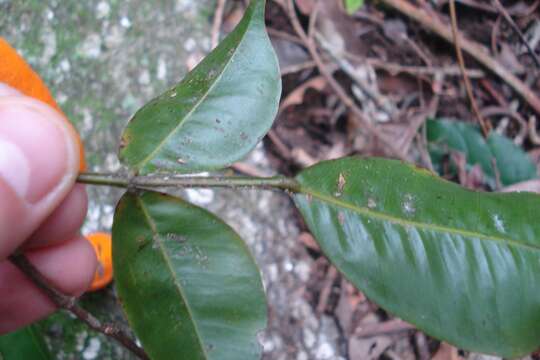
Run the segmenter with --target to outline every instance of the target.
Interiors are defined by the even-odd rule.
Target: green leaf
[[[353,14],[357,11],[363,6],[364,2],[364,0],[345,0],[345,3],[346,9],[349,14]]]
[[[377,159],[347,158],[320,163],[301,172],[297,178],[301,192],[294,196],[297,205],[324,252],[338,269],[356,286],[379,305],[431,335],[464,349],[515,358],[536,350],[540,345],[540,221],[540,197],[529,193],[512,193],[504,194],[473,192],[441,179],[429,172],[397,161]]]
[[[439,174],[443,175],[442,162],[449,151],[456,151],[462,153],[466,156],[468,167],[470,168],[477,164],[482,168],[486,182],[491,188],[496,188],[496,175],[498,170],[502,186],[507,186],[538,177],[536,166],[526,153],[509,139],[494,132],[485,141],[477,126],[459,121],[441,120],[427,120],[427,133],[431,158],[435,168]],[[493,159],[497,165],[494,169]]]
[[[0,336],[0,360],[52,360],[53,358],[48,349],[41,333],[32,325],[12,333],[6,335]]]
[[[245,244],[235,232],[218,218],[205,210],[170,196],[149,192],[139,195],[125,194],[117,207],[113,229],[113,262],[117,290],[130,324],[153,360],[186,359],[260,359],[261,351],[256,335],[266,327],[266,302],[259,271]]]
[[[264,16],[265,0],[252,0],[242,20],[232,33],[175,87],[150,102],[137,112],[126,128],[121,141],[120,159],[132,169],[142,174],[161,171],[188,173],[223,168],[240,159],[252,150],[270,128],[277,112],[281,89],[281,82],[277,59],[265,29]]]

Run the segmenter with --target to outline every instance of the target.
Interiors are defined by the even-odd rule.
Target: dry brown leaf
[[[282,111],[288,107],[294,105],[298,105],[302,103],[304,98],[305,93],[309,88],[313,88],[319,91],[321,91],[325,88],[327,83],[326,79],[322,76],[318,76],[309,80],[298,87],[289,94],[282,102],[280,107],[280,111]]]
[[[469,171],[467,168],[467,162],[466,157],[463,153],[457,152],[451,152],[451,158],[453,162],[456,166],[458,170],[458,176],[460,184],[465,187],[473,190],[476,189],[481,188],[484,181],[484,175],[480,165],[476,164]]]
[[[351,359],[357,359],[374,360],[379,358],[394,341],[392,337],[387,335],[381,335],[364,338],[354,335],[348,338],[348,345],[349,355]],[[371,313],[366,316],[361,322],[360,326],[375,326],[378,324],[379,320],[375,314]]]
[[[314,0],[296,0],[296,4],[301,13],[305,15],[310,15],[312,12],[314,8],[315,3]]]
[[[313,236],[313,235],[307,232],[304,232],[300,234],[298,239],[308,248],[318,252],[320,252],[320,250],[319,246]]]
[[[501,192],[529,192],[540,193],[540,179],[534,179],[532,180],[526,181],[514,184],[505,188],[501,189]]]
[[[223,22],[223,29],[225,33],[228,33],[232,31],[238,24],[242,18],[243,14],[244,14],[245,8],[242,6],[236,6],[225,18]]]
[[[463,358],[459,356],[458,351],[458,349],[448,344],[443,342],[440,346],[437,352],[433,357],[432,360],[462,360]]]
[[[313,165],[317,163],[317,159],[314,158],[302,148],[298,147],[295,147],[291,152],[291,154],[296,163],[302,166],[303,167],[308,167]]]
[[[522,74],[525,72],[525,68],[520,62],[509,45],[505,43],[500,43],[501,51],[497,57],[502,64],[514,74]]]

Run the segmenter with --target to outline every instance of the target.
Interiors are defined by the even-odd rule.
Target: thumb
[[[42,102],[24,96],[12,89],[0,83],[0,261],[8,256],[21,245],[60,203],[72,188],[77,176],[79,164],[78,148],[74,131],[63,118],[61,114]]]

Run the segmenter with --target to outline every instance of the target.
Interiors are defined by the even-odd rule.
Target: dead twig
[[[540,114],[540,99],[525,83],[515,76],[489,54],[484,47],[476,43],[461,36],[460,47],[468,54],[485,67],[498,76],[517,92],[531,107],[537,114]],[[454,39],[451,28],[437,18],[432,16],[424,10],[404,0],[381,0],[382,2],[421,24],[421,25],[440,36],[450,43],[454,43]]]
[[[346,54],[347,57],[354,61],[364,62],[378,69],[384,70],[395,76],[400,73],[407,73],[413,75],[436,75],[440,74],[446,76],[463,76],[459,66],[450,66],[439,67],[435,66],[431,67],[417,66],[410,66],[387,62],[376,58],[367,58],[363,59],[354,55]],[[470,78],[481,78],[485,77],[484,71],[477,69],[467,69],[467,76]]]
[[[507,101],[506,100],[492,85],[488,79],[480,79],[480,84],[490,95],[500,106],[507,107],[509,106]]]
[[[382,335],[388,335],[416,329],[414,326],[399,319],[394,319],[383,322],[365,326],[357,328],[357,329],[353,335],[360,338],[364,338]]]
[[[482,130],[484,137],[488,136],[491,130],[491,126],[482,116],[480,112],[473,93],[472,86],[470,80],[467,75],[463,56],[460,44],[460,35],[458,30],[457,21],[456,9],[455,4],[455,0],[449,0],[450,9],[452,30],[455,48],[456,48],[456,53],[464,81],[465,86],[471,105],[474,114]]]
[[[403,138],[402,146],[403,152],[408,153],[411,145],[420,128],[424,125],[425,121],[430,117],[435,117],[439,104],[440,98],[440,94],[435,94],[431,100],[427,108],[418,113],[411,118],[409,126]]]
[[[132,340],[129,335],[120,329],[117,325],[101,323],[101,321],[85,310],[77,305],[76,298],[64,294],[53,286],[23,254],[9,256],[9,260],[34,283],[37,287],[43,291],[56,306],[65,310],[76,316],[80,320],[89,326],[90,328],[118,341],[122,345],[129,350],[140,359],[147,360],[151,360],[143,349]]]
[[[431,358],[429,349],[426,337],[422,332],[416,332],[415,337],[415,342],[419,360],[430,360]]]
[[[395,146],[394,141],[387,139],[376,126],[366,119],[363,113],[350,96],[346,92],[336,80],[323,62],[318,52],[314,40],[310,39],[302,27],[295,11],[293,0],[287,0],[284,8],[288,16],[295,31],[302,40],[303,44],[308,50],[316,64],[320,72],[327,80],[329,84],[340,99],[352,112],[364,128],[381,142],[391,151],[392,155],[402,160],[406,160],[406,156]]]
[[[490,6],[486,4],[480,3],[474,1],[468,0],[456,0],[460,3],[467,6],[491,13],[493,13],[492,14],[497,12],[497,10]],[[443,4],[439,4],[440,7]]]
[[[284,31],[279,30],[269,27],[267,29],[268,34],[272,37],[275,37],[280,38],[287,41],[301,45],[304,45],[303,40],[299,38]]]
[[[536,118],[535,116],[531,116],[528,123],[529,127],[529,138],[534,145],[540,145],[540,136],[537,131],[536,128]]]
[[[223,20],[224,10],[225,10],[226,0],[217,0],[216,8],[213,21],[211,32],[211,45],[212,49],[216,47],[219,43],[220,31]]]
[[[334,47],[325,39],[320,34],[316,34],[316,38],[321,46],[339,66],[358,86],[367,97],[373,101],[375,105],[391,118],[395,115],[395,110],[391,102],[381,96],[378,92],[373,90],[371,86],[364,79],[359,76],[357,71],[354,69],[353,65],[346,60],[345,57],[338,53]]]
[[[254,177],[265,177],[269,175],[267,174],[260,170],[256,167],[250,164],[242,162],[237,162],[239,163],[234,163],[231,167],[232,169],[241,174]]]
[[[291,151],[287,145],[286,146],[273,129],[271,129],[268,133],[267,135],[271,142],[275,145],[278,152],[280,156],[281,156],[286,160],[292,160],[293,158]]]
[[[300,71],[314,68],[316,65],[314,61],[308,61],[297,64],[291,65],[290,65],[281,69],[281,76],[282,76],[298,72]]]
[[[489,118],[495,116],[508,116],[516,121],[519,125],[519,131],[514,140],[515,144],[521,145],[528,134],[528,125],[526,120],[517,112],[506,106],[489,106],[481,109],[481,113],[485,118]]]
[[[333,285],[338,274],[337,270],[334,266],[330,266],[326,275],[319,298],[318,304],[316,310],[317,314],[323,314],[327,306],[329,297],[330,297]]]
[[[540,59],[539,57],[529,43],[520,29],[501,3],[500,0],[492,0],[494,4],[497,9],[518,35],[523,44],[525,45],[529,53],[532,57],[536,65],[536,66],[540,68]]]

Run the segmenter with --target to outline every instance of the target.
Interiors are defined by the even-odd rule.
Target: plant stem
[[[56,306],[65,310],[76,316],[80,320],[89,326],[90,328],[116,340],[140,359],[145,360],[150,360],[145,351],[134,342],[127,333],[123,331],[115,324],[109,324],[103,323],[93,315],[77,305],[76,298],[64,294],[53,286],[25,256],[21,254],[9,256],[9,260],[33,282],[38,287],[43,291]]]
[[[481,128],[483,134],[486,139],[492,130],[490,123],[486,122],[479,109],[474,96],[471,83],[466,71],[465,64],[461,48],[460,41],[460,35],[458,30],[455,0],[450,0],[449,4],[450,6],[451,21],[451,25],[454,43],[456,49],[456,53],[458,61],[463,77],[464,82],[467,94],[474,114]]]
[[[238,176],[215,176],[209,177],[166,175],[136,176],[130,177],[126,175],[116,174],[90,173],[81,173],[77,180],[80,183],[95,185],[111,186],[125,188],[136,188],[140,189],[157,188],[206,188],[210,187],[233,188],[243,188],[248,187],[268,189],[275,188],[288,191],[297,192],[299,187],[298,183],[294,179],[280,176],[265,178]]]

